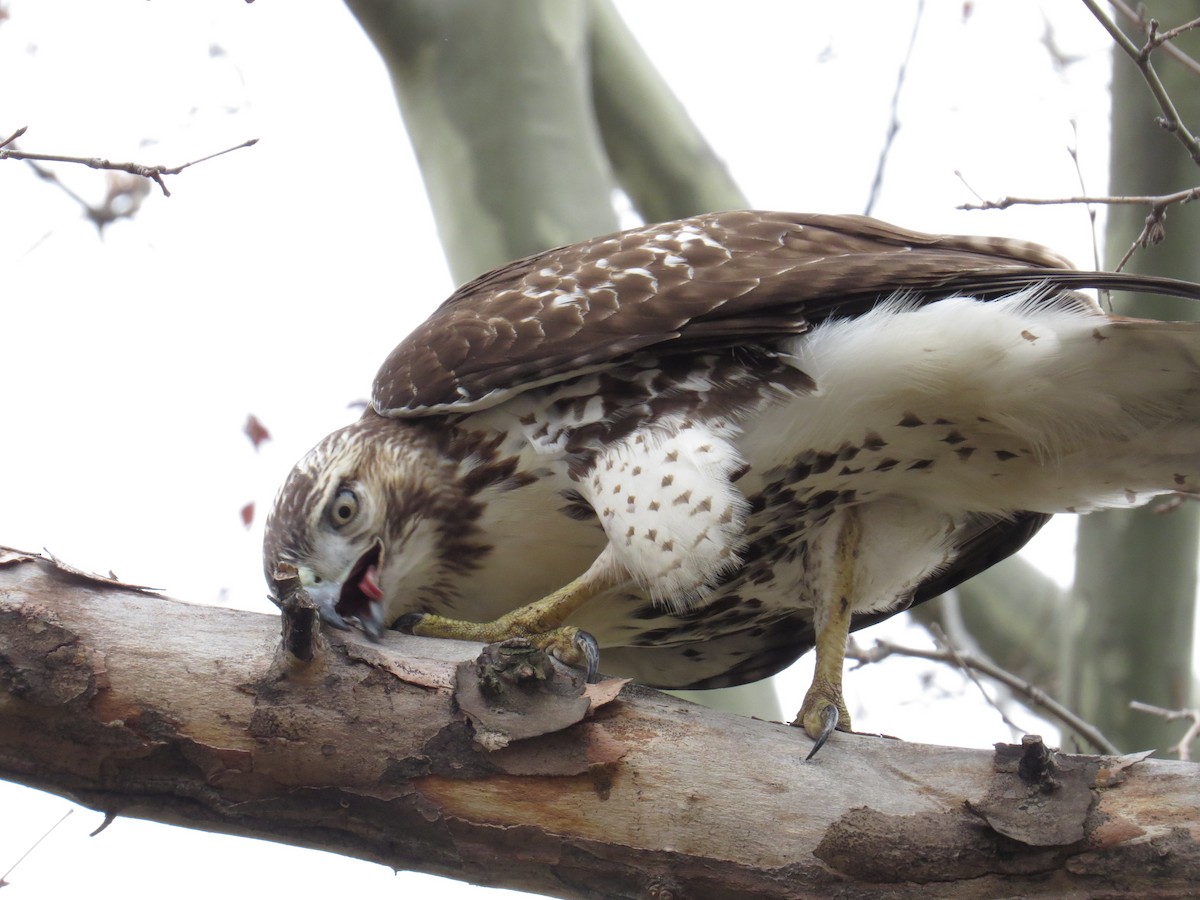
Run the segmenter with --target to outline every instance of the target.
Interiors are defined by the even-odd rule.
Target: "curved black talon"
[[[426,613],[409,613],[402,616],[394,622],[391,628],[406,634],[415,634],[414,629],[425,617]]]
[[[595,683],[599,680],[598,673],[600,650],[598,643],[591,634],[579,628],[576,633],[574,643],[583,656],[586,679],[586,683],[591,684]]]
[[[814,745],[807,756],[806,761],[811,760],[824,744],[837,727],[839,719],[839,713],[837,707],[831,704],[825,707],[821,712],[822,726],[820,733],[815,740]]]

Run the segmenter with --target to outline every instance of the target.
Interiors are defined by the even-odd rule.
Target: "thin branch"
[[[1085,721],[1050,697],[1045,691],[1010,673],[990,661],[965,652],[952,653],[945,650],[926,650],[901,646],[889,641],[879,640],[873,648],[852,655],[848,650],[847,656],[861,663],[877,662],[891,655],[897,655],[965,666],[982,673],[1002,683],[1024,698],[1027,703],[1040,708],[1069,727],[1103,753],[1115,754],[1120,752],[1096,727]]]
[[[1166,216],[1167,206],[1153,206],[1150,213],[1146,217],[1141,231],[1128,248],[1115,268],[1115,271],[1122,271],[1137,249],[1161,243],[1166,234],[1164,221]]]
[[[1141,72],[1164,116],[1157,122],[1166,130],[1174,134],[1184,146],[1193,160],[1200,164],[1200,142],[1185,126],[1173,102],[1150,60],[1150,55],[1156,47],[1154,43],[1157,25],[1151,21],[1151,35],[1146,45],[1139,47],[1115,24],[1101,8],[1097,0],[1083,0],[1084,4],[1110,35],[1123,52],[1131,59]]]
[[[1069,205],[1073,204],[1098,205],[1146,205],[1156,207],[1163,207],[1191,202],[1200,198],[1200,185],[1176,192],[1163,195],[1135,195],[1125,196],[1081,195],[1057,198],[1005,197],[995,200],[982,200],[978,203],[961,204],[957,208],[961,210],[1003,210],[1016,205]]]
[[[1200,18],[1197,18],[1174,28],[1159,32],[1159,23],[1153,19],[1149,20],[1147,29],[1148,43],[1143,47],[1142,53],[1145,57],[1158,48],[1168,44],[1183,33],[1200,28]]]
[[[68,816],[72,814],[73,810],[69,808],[64,814],[31,845],[10,867],[3,875],[0,875],[0,888],[9,884],[7,879],[18,866],[54,831],[65,821]]]
[[[965,656],[965,651],[959,651],[943,630],[937,623],[931,623],[929,628],[939,646],[948,654],[951,660],[976,687],[985,701],[994,708],[1006,725],[1016,733],[1020,734],[1024,732],[1007,714],[988,692],[975,673],[967,663]]]
[[[1080,162],[1078,144],[1078,124],[1076,120],[1071,120],[1073,140],[1067,147],[1067,151],[1071,158],[1079,186],[1084,195],[1087,195],[1086,184]],[[1098,270],[1101,268],[1101,261],[1097,228],[1097,212],[1093,204],[1087,204],[1087,211],[1089,219],[1093,254],[1093,267]]]
[[[5,140],[0,143],[0,148],[6,147],[18,138],[25,134],[27,130],[27,126],[22,126]]]
[[[879,156],[866,205],[864,211],[864,215],[871,215],[882,187],[883,177],[893,144],[900,127],[898,112],[899,101],[906,79],[908,69],[924,12],[924,0],[918,0],[913,25],[905,55],[898,70],[891,105],[889,124]]]
[[[1172,43],[1161,43],[1162,50],[1181,64],[1195,73],[1200,75],[1200,63]],[[1142,12],[1134,9],[1121,0],[1110,0],[1111,5],[1120,13],[1129,20],[1139,25],[1143,30],[1148,32],[1150,21],[1144,16]],[[1199,20],[1194,20],[1179,28],[1170,30],[1171,37],[1167,38],[1167,42],[1183,30],[1189,30],[1196,27]]]
[[[1161,242],[1166,236],[1165,221],[1167,210],[1173,205],[1189,203],[1200,198],[1200,185],[1170,194],[1155,196],[1081,196],[1058,198],[1005,197],[994,201],[984,200],[979,203],[960,204],[958,208],[964,210],[1003,210],[1016,205],[1059,205],[1084,204],[1090,207],[1094,205],[1148,205],[1150,209],[1141,231],[1115,267],[1115,271],[1121,272],[1137,249],[1155,245]]]
[[[257,143],[257,138],[248,140],[240,144],[176,166],[170,167],[159,165],[150,166],[131,162],[115,162],[101,158],[32,153],[11,149],[3,149],[26,131],[23,126],[0,146],[0,160],[9,159],[16,159],[34,162],[61,162],[83,165],[93,169],[119,171],[142,177],[154,181],[160,188],[165,196],[170,196],[170,192],[163,180],[163,176],[179,174],[187,168],[237,150],[252,146]]]
[[[1200,708],[1172,710],[1135,700],[1130,702],[1130,708],[1135,710],[1152,714],[1162,718],[1169,722],[1183,719],[1190,720],[1191,724],[1177,744],[1170,748],[1170,752],[1176,753],[1181,761],[1190,761],[1190,745],[1200,737]]]

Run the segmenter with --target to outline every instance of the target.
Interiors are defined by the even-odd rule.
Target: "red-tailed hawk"
[[[279,493],[265,536],[267,579],[291,564],[327,623],[340,628],[352,619],[373,634],[394,623],[417,634],[486,640],[525,634],[569,662],[596,666],[656,687],[707,688],[745,683],[773,674],[816,645],[817,673],[797,721],[819,745],[835,726],[849,728],[840,682],[847,633],[940,593],[1018,550],[1052,513],[1135,506],[1160,492],[1200,492],[1200,326],[1110,317],[1075,287],[1116,287],[1200,297],[1200,286],[1138,276],[1078,272],[1045,247],[1009,239],[922,235],[867,218],[742,211],[709,214],[605,236],[510,263],[463,286],[392,352],[378,373],[370,406],[359,421],[328,436],[296,466]]]

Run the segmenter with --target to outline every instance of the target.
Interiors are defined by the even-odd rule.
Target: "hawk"
[[[733,210],[642,227],[539,253],[494,270],[461,287],[393,351],[380,369],[364,416],[321,441],[287,476],[266,526],[264,554],[268,581],[292,565],[327,625],[489,641],[524,635],[567,662],[626,676],[658,688],[713,688],[761,680],[816,646],[816,673],[797,720],[819,748],[832,730],[851,726],[841,692],[847,633],[938,595],[1020,549],[1053,513],[1139,505],[1160,492],[1200,492],[1200,325],[1128,319],[1106,314],[1077,288],[1119,288],[1200,297],[1200,286],[1160,278],[1073,270],[1066,260],[1040,245],[1008,239],[921,234],[864,217]]]

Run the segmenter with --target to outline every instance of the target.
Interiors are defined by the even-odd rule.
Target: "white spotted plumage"
[[[701,601],[723,575],[738,565],[748,503],[729,478],[746,465],[733,442],[735,430],[729,427],[724,437],[707,425],[668,420],[647,431],[639,431],[606,449],[580,484],[580,491],[597,512],[615,559],[650,598],[671,612],[681,612]]]

